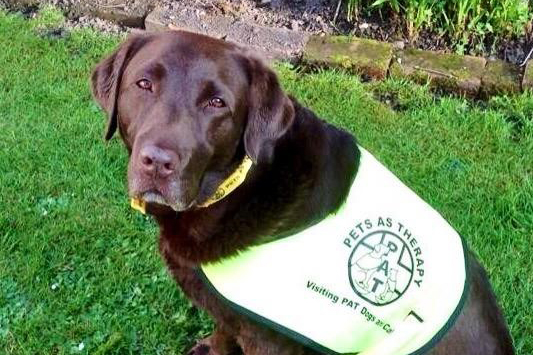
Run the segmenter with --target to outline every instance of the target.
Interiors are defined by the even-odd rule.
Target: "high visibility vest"
[[[336,213],[296,234],[254,247],[215,263],[201,265],[198,271],[209,288],[237,311],[323,354],[397,355],[426,353],[446,333],[461,312],[467,291],[466,254],[462,239],[443,217],[420,198],[365,150],[361,149],[360,165],[346,201]]]

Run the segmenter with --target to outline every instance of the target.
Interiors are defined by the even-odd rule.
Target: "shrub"
[[[369,14],[378,13],[395,16],[403,20],[406,33],[411,41],[416,41],[421,30],[431,30],[440,35],[446,35],[451,39],[456,48],[460,52],[468,45],[482,44],[489,36],[498,38],[500,40],[511,37],[525,34],[526,28],[531,26],[533,11],[533,2],[522,0],[443,0],[439,1],[421,0],[377,0],[373,1],[355,0],[346,0],[347,19],[351,21],[360,13],[364,12]]]

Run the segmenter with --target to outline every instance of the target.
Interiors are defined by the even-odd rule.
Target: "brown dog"
[[[322,219],[342,204],[357,172],[359,152],[354,136],[327,124],[282,91],[275,74],[259,60],[236,45],[204,36],[180,31],[132,36],[110,56],[97,65],[92,76],[93,95],[109,116],[106,139],[111,139],[117,127],[130,155],[128,173],[129,192],[132,197],[143,198],[160,226],[160,250],[178,284],[193,302],[210,313],[216,322],[216,331],[193,348],[189,354],[314,354],[320,353],[278,332],[263,326],[231,308],[208,289],[195,270],[201,264],[222,259],[248,247],[272,240],[272,236],[302,229]],[[471,256],[467,264],[470,280],[467,301],[454,325],[429,353],[435,354],[514,354],[512,341],[483,269]],[[214,194],[218,187],[239,165],[247,154],[254,163],[243,184],[223,199],[206,207],[200,207]]]

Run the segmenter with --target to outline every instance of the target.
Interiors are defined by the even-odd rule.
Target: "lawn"
[[[77,31],[64,34],[51,30],[61,24],[61,17],[51,11],[31,20],[0,11],[0,199],[0,354],[181,354],[196,338],[206,335],[212,328],[208,318],[190,305],[167,274],[156,248],[156,227],[152,221],[129,208],[125,188],[126,153],[117,139],[103,143],[104,117],[91,98],[88,81],[92,66],[120,40],[88,31]],[[327,120],[353,131],[362,143],[420,195],[442,213],[465,238],[487,268],[508,320],[519,354],[533,354],[533,263],[531,240],[533,233],[533,94],[474,103],[458,98],[434,95],[424,87],[405,82],[391,80],[375,84],[364,84],[356,77],[332,71],[304,75],[285,63],[276,67],[285,88]]]

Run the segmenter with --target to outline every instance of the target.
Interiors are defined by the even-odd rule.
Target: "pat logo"
[[[351,287],[357,295],[375,306],[383,306],[393,303],[404,295],[413,282],[420,288],[424,271],[423,266],[424,261],[420,258],[422,250],[418,247],[413,248],[418,242],[400,222],[395,226],[391,218],[384,219],[379,217],[376,224],[367,219],[364,223],[358,224],[358,231],[352,230],[343,243],[352,249],[348,262],[348,274]],[[381,228],[372,229],[376,225]]]

